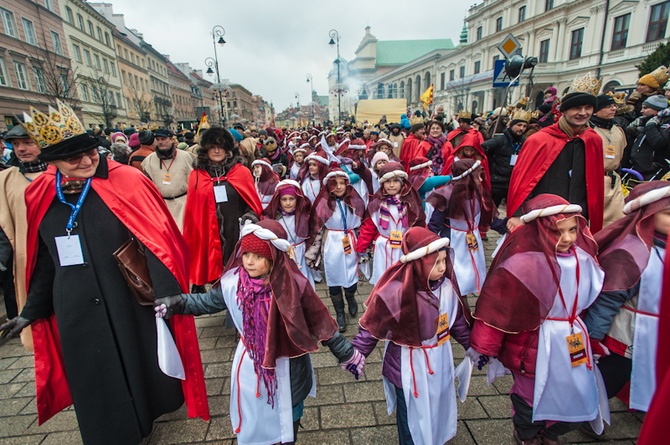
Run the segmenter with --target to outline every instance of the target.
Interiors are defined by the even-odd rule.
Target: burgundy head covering
[[[406,228],[411,227],[416,225],[421,226],[425,225],[425,214],[423,208],[421,199],[418,193],[407,179],[400,178],[403,183],[400,191],[396,197],[407,209],[407,224]],[[381,182],[380,187],[372,197],[368,205],[368,212],[372,214],[378,211],[383,201],[391,197],[384,191],[384,184]],[[397,162],[389,162],[382,167],[379,172],[379,177],[380,181],[384,175],[393,172],[405,174],[403,166]]]
[[[319,350],[319,342],[330,339],[337,330],[337,325],[312,287],[287,252],[278,249],[270,241],[266,240],[272,252],[272,268],[268,276],[273,298],[270,303],[267,318],[267,334],[262,368],[275,369],[277,357],[295,357]],[[273,232],[279,239],[287,240],[287,233],[278,221],[267,219],[259,222],[255,225]],[[236,245],[234,254],[229,262],[227,269],[242,267],[241,241]],[[245,236],[257,236],[252,234]]]
[[[319,194],[314,202],[310,228],[312,232],[311,235],[315,235],[323,226],[328,219],[332,216],[337,206],[335,196],[331,193],[335,186],[337,177],[344,177],[347,183],[345,194],[341,199],[352,211],[358,217],[363,218],[365,213],[365,203],[349,182],[348,176],[344,171],[339,168],[335,168],[330,172],[336,174],[336,176],[331,177],[325,185],[321,187]]]
[[[670,196],[664,196],[663,190],[670,191],[670,182],[657,180],[637,185],[626,199],[625,216],[596,234],[600,252],[598,256],[599,261],[606,272],[604,282],[603,291],[626,290],[634,286],[639,280],[648,262],[654,239],[654,214],[670,207]],[[644,205],[653,194],[658,194],[659,199]]]
[[[280,201],[282,194],[288,189],[292,190],[296,198],[295,219],[295,228],[297,237],[305,238],[309,238],[309,222],[311,210],[311,203],[304,195],[301,188],[298,183],[292,180],[284,180],[278,183],[271,201],[263,212],[265,218],[276,219],[280,217],[282,211]]]
[[[566,213],[559,213],[549,216],[541,216],[526,223],[507,236],[490,268],[478,300],[474,317],[499,330],[509,333],[534,330],[545,320],[554,303],[558,288],[558,282],[553,278],[554,272],[560,281],[561,270],[556,257],[558,240],[556,223],[572,217],[578,218],[579,227],[576,245],[595,259],[597,245],[588,228],[586,220],[582,217],[578,206],[569,209],[570,204],[564,198],[550,194],[541,194],[524,203],[523,209],[525,213],[556,206],[564,207]]]
[[[330,170],[329,165],[328,155],[323,150],[319,150],[309,154],[305,159],[299,171],[297,178],[298,182],[302,183],[309,175],[309,162],[311,161],[316,162],[319,168],[318,175],[318,179],[320,183],[323,180]]]
[[[403,346],[419,347],[423,341],[435,335],[437,328],[437,321],[439,313],[439,297],[432,292],[429,280],[429,275],[438,258],[439,252],[448,245],[448,239],[442,238],[424,227],[414,227],[409,229],[403,237],[402,246],[403,257],[384,272],[372,291],[365,304],[366,310],[359,322],[362,327],[370,332],[372,336],[380,340],[388,340]],[[447,249],[447,267],[442,279],[450,279],[455,293],[459,295],[458,286],[453,271],[453,250]],[[425,254],[428,246],[432,246],[430,253]],[[406,261],[416,255],[420,258]]]
[[[361,139],[353,139],[347,145],[347,149],[342,152],[343,157],[351,159],[356,162],[359,162],[361,157],[365,154],[366,147],[365,142]]]
[[[452,168],[453,178],[448,184],[433,191],[425,200],[440,212],[446,212],[448,218],[467,221],[474,225],[474,217],[472,209],[468,204],[472,205],[476,199],[480,206],[480,216],[479,231],[487,232],[497,211],[491,197],[490,190],[485,185],[481,177],[483,170],[481,164],[475,167],[478,161],[471,159],[464,159],[454,162]]]
[[[271,162],[267,158],[264,158],[253,161],[252,165],[252,174],[253,172],[253,167],[260,164],[261,170],[260,177],[256,177],[254,173],[254,180],[258,188],[258,191],[264,195],[271,195],[273,194],[277,184],[280,180],[279,176],[273,171]]]
[[[409,181],[416,190],[418,191],[425,182],[428,177],[432,176],[432,162],[427,157],[420,156],[410,160],[409,167]]]

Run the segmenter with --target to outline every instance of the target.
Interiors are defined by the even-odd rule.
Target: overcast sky
[[[160,1],[111,0],[115,14],[124,14],[127,27],[136,29],[143,33],[145,40],[163,54],[168,54],[172,62],[189,62],[193,68],[207,70],[203,60],[213,55],[211,32],[213,25],[224,26],[226,45],[217,47],[221,77],[242,85],[255,94],[259,94],[272,103],[278,112],[295,102],[295,93],[299,92],[301,104],[309,102],[310,87],[306,80],[306,73],[312,73],[314,88],[319,95],[327,95],[327,76],[332,62],[336,57],[336,49],[329,46],[329,31],[334,28],[340,32],[340,55],[348,60],[354,59],[354,52],[365,33],[364,28],[369,25],[374,36],[380,40],[451,38],[457,44],[467,9],[476,1],[442,0],[435,1],[419,0],[339,0],[333,1],[311,0],[241,0],[233,2],[229,0],[164,0]]]

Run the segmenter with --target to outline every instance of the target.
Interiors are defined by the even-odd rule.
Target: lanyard
[[[69,237],[75,223],[76,218],[90,189],[92,178],[88,178],[85,183],[81,193],[76,204],[72,204],[66,201],[63,193],[61,184],[62,176],[61,172],[57,169],[56,176],[56,193],[59,200],[71,208],[71,214],[66,225],[66,230],[68,237]]]
[[[347,231],[346,215],[343,207],[342,202],[339,198],[336,198],[336,199],[342,218],[343,226],[345,234]]]
[[[570,314],[568,320],[570,324],[571,329],[571,333],[573,333],[573,324],[577,317],[577,312],[579,293],[580,271],[580,267],[576,249],[574,249],[574,254],[576,262],[576,287],[574,303]],[[566,301],[560,285],[560,281],[554,269],[550,262],[550,268],[552,272],[554,279],[558,286],[558,290],[559,296],[567,314],[568,312]]]
[[[172,159],[169,165],[169,166],[166,167],[167,172],[169,172],[170,169],[177,156],[176,152],[175,155]],[[161,158],[160,162],[162,167],[165,167],[164,161]]]

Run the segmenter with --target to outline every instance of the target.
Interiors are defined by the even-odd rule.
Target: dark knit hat
[[[587,93],[579,92],[574,92],[568,94],[562,98],[561,102],[560,111],[563,112],[567,111],[569,109],[585,105],[589,105],[595,108],[597,104],[597,100],[596,96]]]
[[[152,131],[150,130],[142,130],[138,135],[138,137],[140,144],[145,145],[152,145],[154,142],[154,135]]]
[[[154,134],[155,137],[168,137],[168,138],[173,136],[173,132],[170,129],[166,128],[160,128],[156,130]]]
[[[241,239],[240,248],[240,252],[243,254],[248,252],[253,253],[259,256],[267,259],[272,261],[272,251],[270,245],[270,243],[257,237],[257,236],[252,233],[245,236]]]
[[[411,124],[410,131],[412,133],[413,133],[421,129],[425,128],[425,126],[423,123],[419,122],[412,125]]]
[[[615,104],[615,102],[612,96],[605,94],[597,96],[597,104],[594,110],[594,112],[596,112],[608,106]]]
[[[537,108],[543,115],[548,113],[551,111],[552,107],[552,105],[547,103],[541,105]]]
[[[641,105],[646,107],[651,108],[657,111],[659,111],[663,109],[668,108],[668,101],[666,97],[662,95],[654,95],[646,99]]]

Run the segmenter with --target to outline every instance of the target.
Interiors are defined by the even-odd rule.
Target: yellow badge
[[[588,362],[588,356],[586,352],[583,336],[582,332],[577,332],[579,333],[568,335],[566,338],[569,353],[572,366],[575,367]]]
[[[614,146],[610,144],[605,147],[605,158],[608,159],[615,159],[615,148]]]
[[[402,232],[399,230],[393,230],[390,232],[389,243],[391,248],[399,248],[401,247],[402,237]]]
[[[450,335],[448,315],[447,313],[443,313],[438,317],[437,322],[437,330],[436,334],[438,343],[438,345],[441,345],[450,339]]]
[[[351,244],[350,240],[348,235],[344,234],[346,235],[342,238],[342,243],[343,249],[345,254],[351,254],[352,251]]]
[[[470,251],[475,252],[478,250],[479,246],[476,237],[473,232],[468,232],[466,235],[466,240],[468,248]]]
[[[163,181],[161,182],[165,185],[167,185],[171,184],[171,174],[166,172],[163,177]]]

